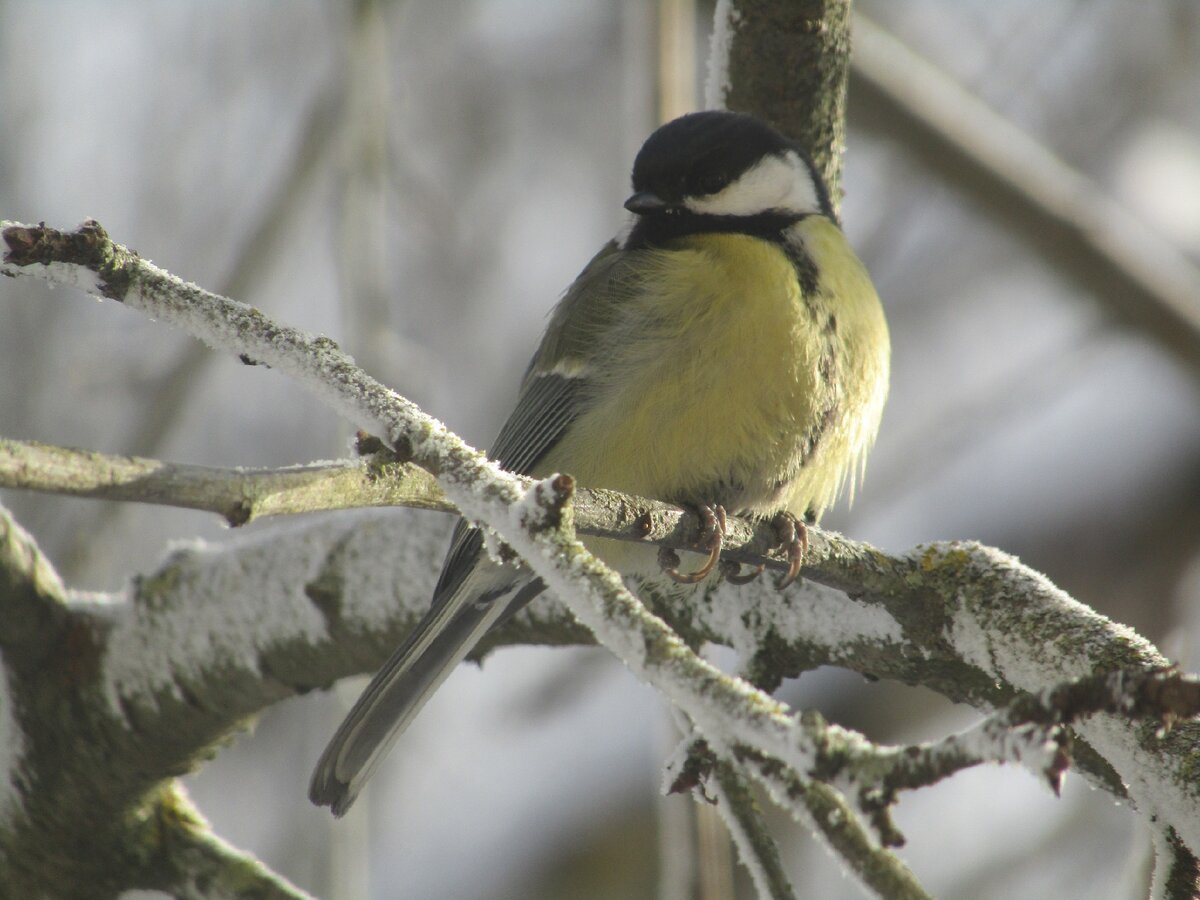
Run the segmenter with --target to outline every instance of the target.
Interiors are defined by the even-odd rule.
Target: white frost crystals
[[[320,520],[297,520],[241,535],[239,540],[216,546],[196,541],[177,547],[150,578],[126,589],[121,596],[73,594],[76,602],[88,604],[113,621],[102,675],[111,706],[118,714],[126,702],[153,705],[160,692],[179,698],[179,683],[203,683],[219,667],[258,675],[265,653],[287,642],[313,643],[328,637],[326,617],[308,595],[312,584],[325,570],[337,574],[341,616],[361,628],[382,629],[395,620],[398,609],[411,608],[414,614],[433,587],[433,575],[428,562],[445,542],[449,517],[440,520],[414,510],[371,510],[328,514]],[[160,608],[151,601],[159,577],[171,603]],[[140,603],[131,602],[132,591],[143,591]],[[253,598],[231,604],[230,597]]]
[[[309,552],[316,547],[278,539],[277,534],[268,532],[247,543],[242,554],[197,541],[175,547],[155,576],[127,587],[123,600],[112,605],[113,629],[109,636],[103,670],[106,692],[114,711],[120,713],[123,703],[132,701],[152,705],[156,694],[165,691],[180,699],[180,683],[202,683],[210,671],[219,666],[257,674],[262,653],[266,645],[296,638],[315,640],[325,633],[325,623],[312,604],[300,604],[286,594],[281,571],[312,576],[320,559]],[[148,597],[157,589],[153,577],[163,577],[172,597],[169,605],[160,606]],[[257,601],[230,605],[229,596],[255,596]],[[131,602],[134,591],[142,593],[141,602]]]
[[[775,593],[771,578],[763,576],[748,586],[738,586],[723,583],[711,591],[705,603],[697,606],[696,614],[715,633],[728,636],[744,665],[770,635],[789,644],[816,636],[827,646],[871,642],[882,646],[903,643],[902,630],[898,622],[882,607],[849,598],[843,592],[809,581],[802,582],[781,593]]]

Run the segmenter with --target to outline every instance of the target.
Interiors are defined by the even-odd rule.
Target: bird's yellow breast
[[[590,354],[603,374],[594,386],[594,399],[537,469],[571,472],[581,484],[681,502],[721,503],[734,512],[769,513],[786,508],[799,515],[826,507],[874,436],[882,401],[878,386],[845,385],[847,377],[863,379],[872,368],[845,358],[848,352],[877,354],[882,335],[884,387],[886,383],[886,330],[873,287],[835,226],[814,216],[809,254],[820,273],[849,257],[854,266],[805,296],[793,265],[780,245],[743,234],[703,234],[681,239],[672,250],[649,251],[635,291],[622,303],[617,323],[602,334]],[[870,420],[856,428],[841,421],[857,414]]]

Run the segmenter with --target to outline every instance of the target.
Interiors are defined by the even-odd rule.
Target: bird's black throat
[[[694,213],[684,209],[675,208],[639,216],[625,244],[625,250],[668,248],[673,239],[695,234],[714,233],[727,233],[744,234],[783,244],[785,229],[801,220],[805,216],[771,211],[745,216],[725,216]]]

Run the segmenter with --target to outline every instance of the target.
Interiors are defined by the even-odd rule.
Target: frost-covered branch
[[[898,856],[881,845],[877,837],[863,822],[862,818],[845,797],[833,788],[815,779],[802,779],[772,761],[743,756],[737,762],[753,773],[775,803],[790,814],[795,821],[820,839],[833,853],[846,862],[847,869],[868,893],[890,900],[926,900],[930,895]]]
[[[299,692],[378,665],[418,617],[432,587],[432,565],[445,539],[445,529],[431,528],[419,513],[372,513],[305,522],[266,534],[249,533],[227,547],[197,547],[175,552],[159,571],[134,580],[123,596],[72,596],[69,608],[80,617],[76,631],[104,624],[110,644],[103,670],[112,708],[132,712],[143,733],[139,746],[115,755],[143,769],[147,755],[171,772],[186,764],[191,752],[286,692]],[[851,816],[837,812],[847,802],[818,781],[801,779],[774,760],[739,751],[739,762],[756,770],[777,801],[800,803],[792,812],[804,824],[816,823],[867,883],[888,885],[886,896],[903,880]],[[1016,722],[1050,722],[1127,702],[1148,714],[1185,716],[1194,688],[1168,679],[1098,678],[1015,703],[1006,713]],[[784,609],[775,620],[773,606],[764,606],[763,620],[784,622],[791,608],[812,613],[797,615],[790,654],[844,651],[843,642],[867,648],[877,625],[853,602],[838,593],[809,584],[792,596],[767,598]],[[857,745],[849,733],[825,729],[842,744],[826,740],[815,768],[851,795],[874,784],[903,789],[938,780],[909,761],[909,751],[863,745],[853,759],[842,756]],[[558,606],[533,603],[496,640],[545,643],[580,642],[589,639]],[[668,620],[686,622],[696,606],[693,597],[660,608]],[[822,634],[822,619],[840,611],[847,623],[838,633]],[[710,632],[707,639],[729,644],[748,641],[747,634]],[[78,748],[97,738],[70,732],[56,738]],[[135,651],[144,646],[159,650],[153,660],[140,659]],[[944,748],[929,755],[942,761],[951,758]],[[832,535],[824,540],[841,545],[846,540]],[[944,767],[939,778],[961,766]],[[810,713],[809,727],[820,725]]]
[[[759,896],[779,900],[792,900],[795,894],[784,870],[778,847],[768,828],[748,782],[733,764],[723,760],[717,762],[714,781],[711,787],[717,808],[721,814],[738,849],[738,855],[750,872]]]
[[[1156,829],[1155,842],[1155,859],[1150,896],[1156,900],[1193,900],[1197,896],[1200,883],[1200,864],[1195,853],[1185,845],[1173,828]]]
[[[1163,721],[1194,715],[1194,691],[1147,642],[1070,599],[1041,576],[998,551],[972,544],[935,544],[897,556],[812,528],[804,585],[779,595],[766,584],[709,586],[690,595],[658,597],[655,616],[576,540],[581,498],[566,475],[535,483],[504,473],[413,405],[361,372],[331,341],[279,326],[252,308],[187,285],[112,242],[94,222],[70,234],[38,226],[3,225],[5,274],[35,274],[121,301],[233,353],[283,370],[358,423],[383,433],[397,454],[429,470],[458,509],[496,532],[571,611],[534,604],[490,640],[575,641],[590,633],[681,709],[719,760],[732,760],[795,815],[817,820],[813,806],[829,807],[816,828],[871,888],[885,893],[904,880],[872,844],[900,841],[887,815],[896,791],[925,785],[967,764],[1033,758],[1046,778],[1062,764],[1061,729],[1071,722],[1084,740],[1079,757],[1092,780],[1131,799],[1143,815],[1187,852],[1200,846],[1200,788],[1191,777],[1200,744],[1193,719],[1163,732]],[[72,675],[61,680],[50,709],[35,709],[24,701],[3,707],[22,712],[12,723],[10,798],[49,809],[79,809],[78,792],[96,793],[88,777],[100,763],[88,754],[138,761],[130,772],[115,771],[104,801],[88,796],[87,808],[119,817],[242,717],[282,697],[379,664],[426,600],[442,535],[394,512],[374,519],[332,517],[320,526],[253,538],[254,548],[230,570],[221,552],[205,548],[178,552],[158,574],[135,581],[119,600],[65,595],[52,577],[45,592],[17,591],[0,603],[17,603],[2,651],[11,693],[24,699],[34,673],[45,682],[45,646],[82,647],[59,661]],[[973,733],[913,748],[878,747],[809,713],[799,717],[750,683],[718,671],[692,651],[707,639],[737,648],[751,682],[770,687],[789,674],[827,663],[929,687],[997,714]],[[607,492],[594,492],[634,539],[659,539],[663,531],[689,531],[683,513]],[[37,746],[84,748],[79,759],[43,758]],[[738,523],[730,543],[763,541],[749,523]],[[53,712],[64,703],[93,712],[81,720]],[[389,529],[384,551],[363,551]],[[871,821],[876,833],[867,840],[858,817]],[[46,767],[71,768],[74,778]]]
[[[711,797],[729,807],[721,810],[738,845],[740,857],[751,873],[761,897],[790,896],[791,886],[777,858],[773,841],[760,831],[761,821],[753,806],[753,798],[740,773],[747,773],[760,783],[770,798],[844,861],[848,870],[866,891],[882,897],[923,900],[929,896],[906,865],[897,856],[881,846],[878,836],[870,833],[844,796],[819,780],[802,778],[774,761],[754,753],[738,752],[736,764],[717,756],[703,738],[693,736],[683,742],[666,767],[667,792],[692,791],[702,803]]]
[[[0,509],[0,696],[0,880],[7,896],[114,896],[129,886],[167,890],[174,896],[299,898],[306,895],[214,836],[171,779],[192,767],[198,755],[235,725],[220,703],[238,701],[234,684],[226,684],[224,694],[198,677],[194,694],[182,678],[152,697],[111,694],[104,675],[141,664],[144,675],[168,668],[170,654],[190,645],[191,635],[161,628],[151,636],[166,640],[160,646],[121,645],[120,637],[153,617],[150,584],[137,610],[129,600],[69,594],[30,537]],[[245,684],[255,685],[257,698],[287,695],[258,672]],[[137,653],[140,659],[114,658],[114,653]],[[168,615],[170,627],[184,624]]]

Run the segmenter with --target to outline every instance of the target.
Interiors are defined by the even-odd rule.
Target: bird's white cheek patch
[[[698,214],[726,216],[746,216],[772,211],[806,214],[820,212],[820,206],[812,175],[806,163],[797,153],[789,152],[784,155],[767,157],[749,169],[736,180],[714,195],[686,199],[684,205],[691,211]]]

